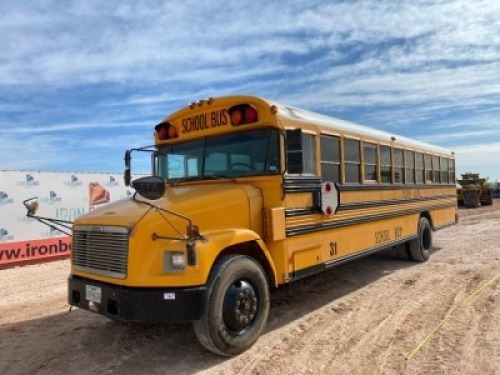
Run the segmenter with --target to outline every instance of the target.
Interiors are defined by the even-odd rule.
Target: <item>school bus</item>
[[[116,320],[165,323],[192,322],[196,336],[205,348],[220,355],[237,355],[252,346],[262,332],[269,314],[270,290],[392,246],[401,258],[421,262],[427,261],[431,253],[433,231],[456,223],[455,167],[454,152],[389,133],[251,96],[227,96],[194,102],[170,115],[153,128],[154,145],[126,151],[125,181],[129,184],[133,154],[141,152],[151,152],[152,174],[130,182],[136,192],[132,197],[113,203],[79,218],[73,223],[73,241],[68,293],[69,304]]]

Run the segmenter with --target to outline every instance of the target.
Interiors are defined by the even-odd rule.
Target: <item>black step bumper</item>
[[[200,319],[205,300],[206,286],[187,288],[135,288],[120,286],[83,278],[71,275],[68,280],[68,300],[70,305],[98,313],[111,319],[130,322],[171,323],[178,323],[189,322]],[[86,294],[87,286],[100,288],[100,302],[90,302]]]

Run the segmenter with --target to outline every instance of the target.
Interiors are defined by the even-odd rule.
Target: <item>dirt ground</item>
[[[70,312],[66,300],[66,280],[69,270],[69,260],[0,270],[0,374],[240,374],[500,374],[500,200],[492,206],[459,211],[460,224],[435,233],[434,240],[435,249],[427,263],[422,264],[398,260],[390,250],[341,266],[325,273],[295,283],[273,293],[269,320],[266,331],[252,349],[235,358],[221,358],[206,351],[198,344],[189,324],[166,326],[117,323],[92,313],[76,309]],[[446,317],[446,321],[411,359],[409,353]],[[467,300],[479,287],[496,278],[493,282]]]

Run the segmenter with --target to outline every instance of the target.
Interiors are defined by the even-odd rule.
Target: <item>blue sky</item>
[[[500,179],[500,2],[491,0],[450,1],[446,0],[286,1],[87,1],[1,0],[0,8],[0,169],[23,170],[119,172],[123,170],[123,151],[128,148],[151,144],[154,125],[171,112],[201,98],[233,94],[255,94],[288,104],[436,144],[454,150],[457,156],[457,172],[476,171],[493,180]]]

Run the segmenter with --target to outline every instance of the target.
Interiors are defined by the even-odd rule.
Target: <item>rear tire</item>
[[[398,259],[406,261],[408,261],[412,260],[411,256],[410,255],[409,250],[407,247],[406,243],[401,243],[403,244],[400,244],[393,246],[393,249]]]
[[[408,250],[412,260],[419,262],[426,262],[430,257],[430,253],[432,246],[432,230],[428,219],[422,216],[419,221],[418,234],[418,238],[409,242],[408,243]]]
[[[491,191],[490,190],[487,194],[486,199],[481,201],[481,205],[492,205],[493,203],[493,195]]]
[[[261,266],[252,258],[240,255],[222,257],[214,266],[209,277],[204,311],[201,319],[193,322],[194,331],[200,343],[208,350],[219,355],[230,356],[239,354],[250,348],[258,339],[265,326],[268,317],[270,304],[269,285],[266,275]]]

